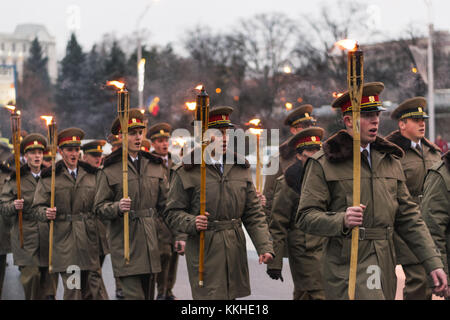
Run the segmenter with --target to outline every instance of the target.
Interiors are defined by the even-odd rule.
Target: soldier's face
[[[141,128],[137,128],[135,129],[131,129],[128,134],[128,148],[129,152],[131,152],[135,153],[140,152],[143,139],[143,129]]]
[[[75,169],[77,167],[80,156],[80,147],[64,147],[59,149],[59,152],[63,160],[67,167],[71,169]]]
[[[87,162],[89,164],[94,167],[98,167],[97,168],[101,165],[102,157],[101,155],[93,155],[88,153],[83,155],[83,161]]]
[[[426,120],[422,119],[407,118],[406,121],[399,121],[399,127],[402,134],[411,140],[417,142],[425,136],[425,132],[426,128],[425,121]]]
[[[164,137],[160,137],[152,140],[152,144],[156,153],[160,155],[166,156],[168,154],[169,150],[169,138]]]
[[[360,130],[361,144],[364,148],[369,143],[375,142],[378,131],[379,123],[379,119],[380,113],[378,110],[373,112],[362,112],[360,119]],[[349,133],[353,135],[353,120],[351,115],[345,115],[344,118],[344,122],[347,129]]]
[[[33,150],[27,151],[24,156],[27,162],[27,163],[31,169],[38,169],[42,165],[43,159],[43,151],[39,149],[35,149]]]
[[[301,154],[299,156],[298,154],[298,159],[304,164],[305,164],[308,158],[312,156],[321,149],[319,148],[315,149],[307,149],[303,150]]]
[[[42,160],[44,161],[42,163],[45,168],[47,168],[51,166],[51,161]]]

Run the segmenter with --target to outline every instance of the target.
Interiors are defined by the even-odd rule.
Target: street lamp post
[[[428,109],[430,118],[429,119],[429,138],[433,143],[435,140],[435,116],[434,93],[434,72],[433,67],[434,69],[433,52],[433,32],[432,9],[432,0],[424,0],[428,8],[428,15],[429,23],[428,28],[429,32],[428,41],[427,55],[428,69]]]
[[[152,0],[152,2],[148,4],[142,12],[138,19],[136,23],[137,37],[137,65],[138,87],[138,106],[139,108],[143,108],[143,85],[144,77],[143,70],[144,66],[142,62],[141,63],[142,57],[142,49],[140,29],[140,24],[145,15],[148,11],[153,3],[159,1],[157,0]]]

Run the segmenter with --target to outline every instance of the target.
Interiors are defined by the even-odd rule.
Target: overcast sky
[[[11,33],[17,24],[24,23],[35,23],[44,24],[52,35],[56,37],[58,54],[59,58],[64,54],[65,46],[69,33],[67,25],[69,15],[68,11],[74,11],[74,6],[80,10],[80,28],[77,32],[80,42],[85,50],[89,50],[93,43],[100,41],[105,33],[115,32],[118,38],[133,33],[137,26],[137,20],[148,4],[153,3],[141,22],[141,28],[150,29],[149,42],[163,45],[169,42],[174,43],[176,48],[185,30],[200,24],[210,26],[212,30],[223,31],[233,27],[240,18],[250,17],[258,13],[271,12],[276,11],[285,13],[294,19],[301,19],[302,15],[307,14],[312,15],[317,14],[321,1],[312,0],[160,0],[154,4],[152,0],[16,0],[2,0],[0,6],[3,15],[0,21],[0,33]],[[424,0],[373,0],[366,3],[370,5],[370,16],[387,38],[394,38],[400,36],[410,23],[425,33],[428,20],[427,7]],[[435,29],[450,30],[450,20],[447,16],[450,12],[450,0],[433,0],[433,18]],[[338,0],[330,0],[324,2],[332,4]]]

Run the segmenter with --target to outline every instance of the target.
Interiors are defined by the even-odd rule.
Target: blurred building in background
[[[29,54],[31,43],[37,36],[43,51],[43,53],[48,59],[48,71],[51,81],[55,83],[57,76],[57,63],[56,44],[55,37],[49,34],[49,33],[44,25],[36,24],[18,24],[13,33],[0,33],[0,64],[7,65],[15,65],[18,73],[19,80],[22,80],[23,70],[24,63]]]

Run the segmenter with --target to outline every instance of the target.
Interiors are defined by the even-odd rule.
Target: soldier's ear
[[[343,120],[342,118],[344,124],[346,128],[350,128],[351,129],[353,128],[353,124],[352,117],[350,114],[347,114],[343,116]]]

